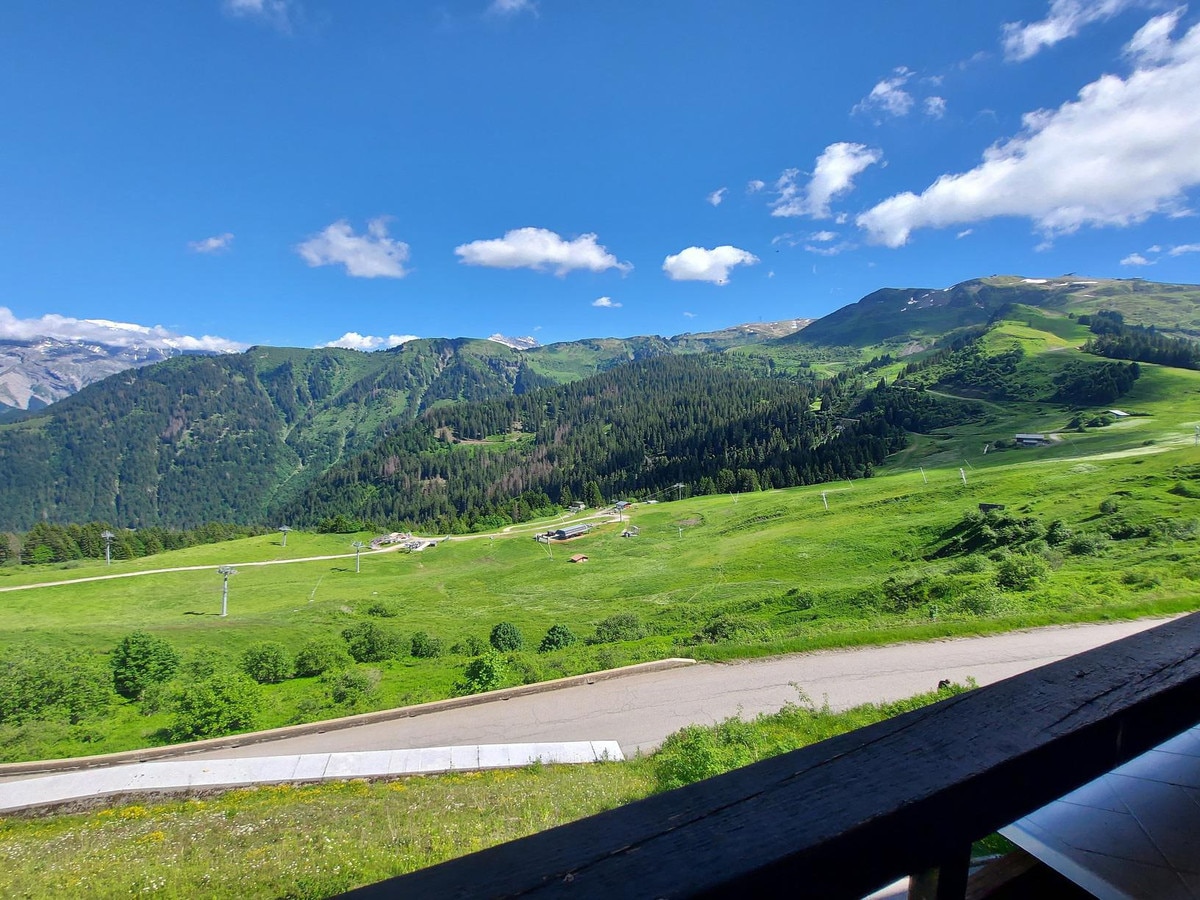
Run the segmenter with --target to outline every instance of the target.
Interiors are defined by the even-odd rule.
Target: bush
[[[241,669],[259,684],[277,684],[292,676],[294,669],[292,662],[284,646],[275,642],[259,642],[250,647],[242,654]]]
[[[694,635],[693,641],[709,643],[719,643],[752,640],[759,638],[763,632],[763,626],[745,617],[727,614],[722,614],[714,617],[708,621],[698,634]]]
[[[353,667],[340,671],[329,678],[330,695],[333,702],[341,705],[352,706],[367,698],[375,692],[380,679],[379,670]]]
[[[443,651],[443,642],[439,638],[431,636],[421,630],[413,634],[411,640],[411,656],[418,658],[435,658],[441,655]]]
[[[125,636],[112,652],[110,660],[114,687],[117,693],[129,699],[138,699],[149,684],[165,682],[173,676],[179,665],[179,656],[173,647],[161,638],[139,631]]]
[[[1118,512],[1120,507],[1118,499],[1114,497],[1107,497],[1099,506],[1099,510],[1102,515],[1110,515]]]
[[[399,654],[402,642],[398,635],[371,622],[364,622],[343,631],[343,638],[347,641],[349,654],[358,662],[378,662],[393,658]]]
[[[101,659],[30,646],[17,646],[0,655],[0,670],[5,674],[0,680],[0,723],[19,725],[30,720],[57,720],[75,724],[103,713],[114,698],[110,672]]]
[[[987,561],[983,557],[976,555],[968,555],[958,560],[950,566],[949,572],[953,574],[980,574],[988,569]]]
[[[538,652],[545,653],[565,648],[577,642],[577,636],[565,625],[556,624],[549,629],[539,645]]]
[[[474,657],[479,656],[485,652],[488,645],[481,639],[474,635],[470,635],[452,645],[449,652],[459,655]]]
[[[496,689],[502,685],[508,674],[505,660],[498,652],[490,651],[473,659],[465,666],[462,680],[455,683],[454,689],[457,695],[474,694]]]
[[[298,651],[295,661],[295,674],[299,677],[311,677],[320,675],[330,671],[345,668],[351,664],[352,660],[344,645],[333,638],[318,638],[308,642]]]
[[[398,616],[399,612],[395,606],[381,601],[376,601],[366,608],[366,614],[370,616],[385,618],[393,618]]]
[[[494,626],[490,634],[489,641],[494,649],[501,652],[514,652],[522,649],[524,645],[523,636],[520,630],[514,624],[507,622],[501,622]]]
[[[624,613],[611,616],[603,620],[597,625],[594,636],[590,639],[588,643],[612,643],[622,641],[636,640],[645,636],[645,630],[637,615],[630,613]]]
[[[1066,543],[1067,552],[1074,555],[1089,556],[1100,555],[1104,550],[1108,540],[1104,535],[1093,533],[1081,533],[1073,536]]]
[[[207,678],[186,683],[172,699],[173,717],[168,727],[171,738],[176,741],[186,741],[217,736],[253,728],[261,705],[260,688],[250,677],[239,672],[217,674]]]
[[[1021,591],[1030,590],[1048,574],[1048,565],[1038,556],[1019,554],[1007,557],[999,563],[995,577],[995,584],[1002,589]]]

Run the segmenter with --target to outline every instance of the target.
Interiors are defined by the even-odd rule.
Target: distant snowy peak
[[[495,342],[519,351],[532,349],[540,346],[539,342],[531,336],[519,337],[508,337],[497,333],[492,335],[487,340]]]
[[[0,339],[0,407],[23,410],[42,407],[75,393],[87,385],[119,372],[152,364],[193,351],[147,342],[140,345],[116,346],[89,340],[76,341],[39,336],[28,340]]]

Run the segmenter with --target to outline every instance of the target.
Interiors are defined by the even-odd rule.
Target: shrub
[[[351,664],[352,660],[344,645],[333,638],[318,638],[308,642],[298,651],[295,661],[295,674],[299,677],[310,677],[317,676],[329,671],[345,668]]]
[[[752,640],[761,636],[763,630],[762,626],[742,616],[723,614],[714,617],[694,636],[694,640],[709,643],[717,643]]]
[[[349,654],[358,662],[377,662],[396,657],[401,649],[401,639],[398,635],[371,622],[364,622],[343,630],[343,638],[347,641]]]
[[[370,616],[385,618],[393,618],[399,615],[399,611],[395,606],[381,601],[376,601],[366,608],[366,614]]]
[[[524,645],[523,636],[520,630],[514,624],[507,622],[501,622],[494,626],[490,634],[489,641],[494,649],[501,652],[513,652],[522,649]]]
[[[0,723],[19,724],[31,720],[57,720],[75,724],[103,713],[114,698],[110,673],[101,659],[30,646],[17,646],[0,655],[0,670],[5,674],[0,680]]]
[[[504,658],[498,652],[490,651],[466,663],[462,680],[455,683],[454,688],[458,695],[474,694],[496,689],[502,685],[508,674]]]
[[[565,625],[556,624],[549,629],[539,645],[538,652],[545,653],[565,648],[577,642],[577,636]]]
[[[1118,512],[1119,508],[1119,501],[1114,497],[1108,497],[1100,503],[1099,510],[1101,514],[1108,515]]]
[[[129,699],[138,699],[149,684],[165,682],[173,676],[179,665],[179,656],[173,647],[161,638],[139,631],[125,636],[114,649],[110,659],[114,687],[117,693]]]
[[[612,643],[621,641],[636,640],[645,636],[645,629],[636,614],[628,613],[612,615],[598,623],[594,636],[590,639],[588,643]]]
[[[439,638],[431,636],[422,630],[413,634],[411,640],[411,656],[418,658],[435,658],[441,655],[443,651],[443,642]]]
[[[341,705],[352,706],[365,699],[375,692],[380,678],[379,670],[351,667],[338,672],[329,678],[330,695],[333,702]]]
[[[1080,533],[1071,537],[1066,544],[1066,551],[1074,555],[1089,556],[1098,555],[1103,552],[1108,539],[1103,535],[1095,533]]]
[[[241,661],[241,669],[259,684],[277,684],[292,676],[294,669],[292,662],[284,646],[276,642],[261,642],[253,645],[244,652]]]
[[[451,653],[459,655],[474,657],[478,656],[484,653],[488,645],[481,639],[474,635],[470,635],[455,643],[450,649]]]
[[[995,577],[995,584],[1002,589],[1022,591],[1030,590],[1048,574],[1048,566],[1042,559],[1036,556],[1018,554],[1007,557],[999,563]]]
[[[949,568],[949,572],[953,574],[978,574],[984,572],[988,569],[987,561],[983,557],[976,555],[968,555],[958,560]]]
[[[185,741],[217,736],[253,728],[261,703],[261,698],[258,685],[248,676],[241,672],[219,673],[208,678],[186,683],[172,699],[173,716],[168,728],[171,739],[178,741]]]

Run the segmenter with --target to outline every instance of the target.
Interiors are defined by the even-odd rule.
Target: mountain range
[[[516,349],[505,339],[418,339],[385,351],[253,347],[243,353],[150,360],[130,353],[138,368],[121,371],[0,427],[0,528],[24,529],[39,521],[187,527],[210,521],[309,524],[341,514],[395,523],[438,522],[445,530],[474,527],[481,520],[526,510],[587,492],[646,493],[665,478],[729,488],[729,484],[796,483],[868,472],[903,442],[903,434],[946,419],[933,399],[878,395],[862,406],[874,381],[865,372],[887,360],[904,360],[908,371],[937,361],[951,390],[954,378],[982,365],[993,379],[1013,378],[1015,362],[991,366],[979,336],[998,318],[1043,318],[1052,331],[1087,335],[1076,320],[1114,309],[1126,323],[1187,340],[1200,333],[1200,287],[1129,280],[1000,277],[973,280],[945,289],[882,289],[817,321],[794,319],[670,337],[599,338]],[[1098,357],[1072,350],[1053,358],[1065,381],[1044,391],[1050,403],[1102,395],[1091,381],[1126,385],[1137,375],[1096,367]],[[68,361],[76,351],[60,346],[42,352]],[[97,352],[91,360],[117,366],[119,356]],[[978,396],[979,378],[964,395]]]

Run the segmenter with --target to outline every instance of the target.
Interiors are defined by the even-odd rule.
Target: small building
[[[1111,409],[1106,412],[1118,418],[1122,418],[1129,417],[1129,413],[1121,410],[1115,409]]]
[[[586,504],[580,501],[575,501],[568,506],[568,511],[572,513],[576,513],[584,511],[587,507]]]
[[[632,504],[628,501],[621,500],[614,504],[614,509],[619,512],[629,508]]]
[[[580,563],[587,562],[589,558],[587,555],[581,554],[576,554],[571,556],[569,561],[573,563]]]
[[[1049,443],[1046,435],[1037,433],[1017,433],[1015,436],[1016,443],[1020,446],[1042,446]]]
[[[553,532],[553,538],[560,541],[567,540],[584,535],[590,532],[591,526],[584,524],[578,524],[558,529]]]

